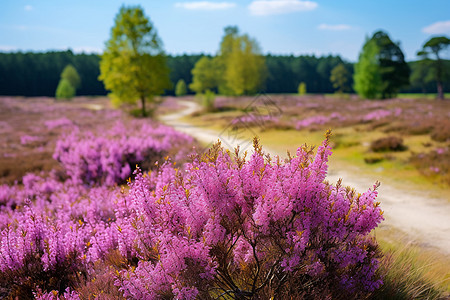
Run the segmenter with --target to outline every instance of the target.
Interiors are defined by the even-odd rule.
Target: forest
[[[95,54],[76,54],[69,50],[67,51],[33,52],[22,52],[0,53],[0,95],[17,96],[54,96],[61,72],[67,64],[71,64],[75,67],[81,78],[81,85],[76,94],[85,96],[106,95],[107,93],[102,82],[98,80],[100,56]],[[308,93],[317,93],[321,94],[336,92],[330,80],[331,70],[342,62],[351,75],[353,75],[353,64],[345,61],[339,56],[325,56],[317,57],[313,55],[277,55],[267,54],[265,58],[268,74],[263,91],[267,93],[296,93],[299,83],[304,82]],[[198,60],[204,56],[210,56],[202,54],[186,55],[168,55],[166,60],[170,72],[169,76],[172,83],[172,88],[165,91],[165,95],[173,95],[175,91],[175,85],[181,78],[188,86],[192,81],[192,70]],[[422,82],[411,77],[410,85],[402,89],[401,92],[410,93],[435,93],[436,83],[432,80]],[[420,62],[413,61],[408,63],[413,75]],[[444,92],[450,92],[450,77],[444,81]]]

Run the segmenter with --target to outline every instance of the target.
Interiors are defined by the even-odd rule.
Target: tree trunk
[[[437,87],[438,99],[440,100],[444,100],[444,98],[443,87],[442,82],[438,81],[437,83]]]
[[[146,111],[145,104],[146,100],[144,96],[140,96],[142,97],[139,99],[141,99],[142,109],[142,116],[145,117],[147,116]]]

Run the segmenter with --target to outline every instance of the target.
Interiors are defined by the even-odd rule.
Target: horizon
[[[426,3],[415,1],[397,1],[393,3],[386,0],[381,0],[374,3],[363,3],[345,0],[336,3],[332,0],[306,1],[295,0],[217,1],[177,1],[152,1],[139,4],[158,32],[167,55],[216,55],[225,26],[238,26],[241,33],[245,33],[258,41],[264,55],[325,56],[331,55],[338,56],[349,62],[356,62],[366,37],[379,30],[385,31],[396,44],[398,41],[407,61],[413,61],[417,59],[416,53],[431,36],[450,35],[450,0],[432,0]],[[50,0],[44,1],[20,0],[0,2],[0,28],[4,32],[0,37],[0,52],[35,52],[66,51],[70,49],[73,53],[99,54],[103,51],[105,42],[110,38],[110,31],[121,5],[136,5],[134,1],[97,1],[93,3],[82,0],[75,3],[63,3]],[[447,50],[445,58],[450,57]]]

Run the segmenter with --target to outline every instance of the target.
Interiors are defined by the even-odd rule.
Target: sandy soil
[[[446,255],[450,255],[450,208],[449,199],[432,198],[425,192],[416,190],[412,187],[402,188],[383,183],[379,189],[379,200],[384,211],[385,220],[382,224],[383,227],[393,227],[407,234],[411,241],[423,247],[429,247],[438,249]],[[180,100],[179,104],[186,108],[175,113],[163,116],[159,119],[167,124],[172,126],[178,130],[186,133],[207,144],[221,140],[223,146],[230,149],[240,146],[241,149],[250,149],[251,141],[240,138],[239,134],[226,128],[221,132],[195,126],[179,120],[201,109],[197,103]],[[370,176],[358,176],[358,170],[352,166],[348,166],[344,169],[330,169],[327,179],[332,183],[343,177],[344,184],[352,187],[361,192],[373,186],[377,179],[376,175]],[[284,153],[277,153],[265,147],[265,151],[273,155],[284,156]]]

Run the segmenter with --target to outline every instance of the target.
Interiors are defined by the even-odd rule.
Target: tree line
[[[60,75],[67,65],[72,64],[78,72],[81,78],[80,86],[77,90],[77,95],[87,95],[91,96],[107,94],[102,81],[98,81],[100,56],[95,54],[74,54],[71,50],[56,52],[20,52],[0,53],[0,95],[33,96],[53,96],[60,80]],[[344,60],[339,56],[289,55],[273,55],[269,54],[264,56],[268,74],[263,91],[267,93],[296,93],[300,82],[305,82],[308,93],[332,93],[336,91],[330,79],[332,69],[342,62],[349,73],[349,92],[353,92],[353,82],[354,64]],[[167,65],[170,71],[169,78],[173,86],[165,91],[165,95],[175,95],[175,84],[180,80],[184,81],[188,87],[192,82],[192,71],[197,61],[204,57],[212,58],[212,55],[199,54],[189,55],[185,54],[174,56],[170,55],[166,57]],[[407,63],[411,71],[410,84],[400,90],[401,92],[416,93],[433,93],[436,89],[436,82],[426,69],[430,66],[423,66],[423,61],[412,61]],[[447,77],[443,84],[445,92],[450,92],[450,81]],[[446,60],[446,69],[450,69],[450,61]],[[195,92],[187,88],[187,94]]]

